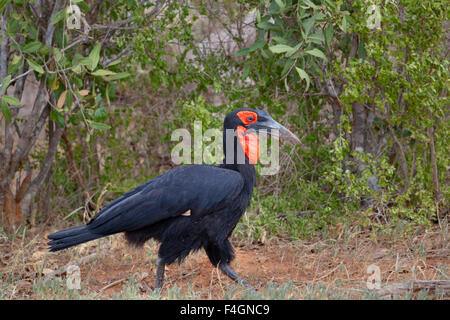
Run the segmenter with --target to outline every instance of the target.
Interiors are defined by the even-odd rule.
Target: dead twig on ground
[[[99,254],[100,253],[109,248],[110,247],[106,248],[103,248],[99,250],[99,251],[86,256],[80,258],[75,262],[70,262],[63,267],[57,270],[46,275],[45,280],[47,280],[53,277],[58,276],[59,276],[66,273],[67,272],[69,267],[74,265],[79,266],[83,264],[91,261],[95,259]]]
[[[126,280],[128,279],[126,278],[122,278],[124,279],[120,279],[113,282],[100,289],[99,292],[102,292],[107,289],[117,285],[125,281]]]
[[[426,289],[436,292],[439,290],[446,296],[450,296],[450,280],[413,280],[399,283],[389,283],[382,288],[377,289],[377,293],[382,297],[387,296],[399,295],[404,294],[410,291],[415,292]]]
[[[287,217],[288,215],[305,216],[303,215],[313,214],[317,211],[314,210],[306,210],[302,211],[292,212],[280,213],[277,215],[277,219]]]

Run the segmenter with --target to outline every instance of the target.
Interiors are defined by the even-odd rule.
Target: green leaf
[[[50,120],[57,122],[58,122],[61,127],[64,127],[65,125],[65,117],[63,113],[56,111],[53,107],[50,112]]]
[[[19,55],[14,54],[13,57],[12,62],[11,60],[11,64],[16,64],[20,62],[21,60],[21,56]]]
[[[327,59],[323,52],[320,50],[316,48],[315,49],[309,50],[306,51],[306,53],[311,55],[314,56],[318,57],[322,59],[327,60]]]
[[[270,59],[272,54],[270,51],[262,49],[261,51],[261,55],[262,55],[264,59]]]
[[[250,52],[256,51],[257,50],[261,48],[265,45],[266,41],[264,39],[260,39],[256,41],[255,42],[251,47],[249,47]]]
[[[82,68],[81,64],[79,64],[77,65],[71,69],[74,73],[79,74],[81,73],[82,69]]]
[[[303,0],[304,3],[309,7],[315,9],[317,9],[317,7],[312,1],[308,0]]]
[[[0,88],[0,93],[1,93],[5,92],[11,81],[11,75],[6,76],[4,79],[3,78],[1,89]]]
[[[11,96],[5,95],[3,96],[2,97],[2,101],[4,101],[10,105],[17,106],[21,105],[20,99],[19,101],[17,98]]]
[[[313,16],[307,19],[302,22],[303,27],[305,30],[306,35],[308,35],[311,30],[316,19],[316,15]]]
[[[55,47],[51,50],[53,50],[54,58],[55,56],[55,61],[58,62],[62,59],[63,55],[60,49],[59,49]]]
[[[78,62],[72,63],[75,65],[77,63],[79,63],[80,66],[90,66],[91,64],[91,60],[87,57],[83,57],[79,59]]]
[[[289,41],[282,37],[276,36],[274,36],[271,38],[279,44],[288,44],[289,42]]]
[[[26,53],[31,53],[35,52],[41,48],[42,44],[42,43],[38,41],[34,41],[29,43],[28,43],[23,46],[22,51]]]
[[[297,71],[300,77],[300,78],[305,80],[307,84],[306,91],[307,91],[310,85],[310,78],[308,74],[302,69],[298,67],[296,67],[296,71]]]
[[[8,5],[11,0],[0,0],[0,13],[3,13],[4,8]]]
[[[57,23],[63,19],[65,18],[66,14],[66,7],[55,14],[50,23],[52,24],[52,25]]]
[[[286,52],[285,56],[288,58],[293,56],[296,53],[298,53],[298,51],[302,44],[302,42],[300,42],[291,50],[287,52]]]
[[[286,6],[284,2],[281,0],[275,0],[276,4],[278,5],[282,12],[284,10]]]
[[[363,39],[362,38],[359,42],[358,47],[358,58],[359,58],[364,60],[367,56],[367,52],[365,48],[365,44]]]
[[[332,24],[330,23],[327,27],[325,31],[325,40],[327,45],[330,46],[332,37],[333,35],[334,29]]]
[[[270,14],[272,15],[279,14],[280,12],[280,8],[276,1],[265,1],[267,2],[265,3],[270,2],[269,11]]]
[[[257,24],[257,28],[263,29],[274,30],[276,31],[281,29],[280,27],[275,25],[275,24],[265,21],[262,22]]]
[[[116,59],[118,60],[113,61],[107,65],[106,66],[108,67],[116,65],[120,63],[121,63],[121,59]]]
[[[293,59],[287,59],[287,60],[282,71],[281,76],[283,79],[288,74],[295,62],[295,60]]]
[[[1,109],[2,113],[7,121],[8,121],[10,124],[12,120],[12,116],[11,111],[8,105],[4,99],[5,96],[3,96],[1,100]]]
[[[30,67],[37,72],[42,74],[44,73],[44,69],[40,65],[36,63],[32,60],[31,59],[27,59],[27,61]]]
[[[17,55],[14,54],[11,62],[8,67],[8,74],[11,74],[15,72],[20,69],[23,65],[23,60],[21,56]]]
[[[99,43],[97,43],[94,47],[90,53],[88,58],[90,62],[89,66],[91,70],[94,70],[97,66],[99,61],[100,55],[101,44]]]
[[[104,80],[109,81],[113,80],[117,80],[129,77],[131,75],[127,72],[121,72],[113,75],[107,76],[104,77]]]
[[[102,76],[113,75],[117,73],[109,70],[101,69],[99,69],[97,70],[96,71],[91,73],[92,75],[97,76]]]
[[[73,96],[71,91],[68,91],[66,96],[65,105],[69,108],[71,108],[73,103]]]
[[[92,127],[93,128],[101,131],[110,129],[111,127],[108,125],[103,123],[97,122],[91,120],[87,120],[88,122]]]
[[[281,53],[288,52],[292,50],[294,50],[295,49],[290,46],[282,44],[276,44],[278,45],[270,46],[269,49],[272,53]]]
[[[250,48],[245,48],[241,49],[235,53],[235,56],[242,56],[246,55],[250,53]]]
[[[324,36],[322,32],[316,32],[308,37],[308,41],[309,40],[314,43],[321,45],[325,40]]]
[[[347,21],[346,16],[343,16],[342,23],[342,28],[344,32],[347,32]]]
[[[250,72],[250,64],[246,64],[243,71],[241,75],[241,79],[245,79],[249,76]]]
[[[108,118],[108,114],[105,108],[103,107],[99,107],[101,108],[96,109],[94,113],[94,119],[97,121],[103,121],[107,119]]]

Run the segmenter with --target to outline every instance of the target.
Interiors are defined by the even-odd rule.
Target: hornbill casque
[[[64,230],[48,235],[50,251],[57,251],[112,234],[123,232],[129,243],[136,246],[143,246],[146,241],[152,238],[160,242],[158,253],[155,288],[161,289],[163,285],[165,266],[177,260],[180,264],[190,252],[203,248],[212,264],[233,280],[250,287],[249,283],[240,277],[230,266],[234,253],[229,237],[250,203],[256,176],[254,165],[259,157],[259,144],[257,132],[265,129],[269,134],[290,139],[297,143],[301,142],[293,133],[271,118],[267,112],[248,108],[240,108],[229,113],[224,120],[223,144],[225,157],[223,163],[217,166],[198,164],[177,167],[129,191],[107,205],[100,211],[85,225]],[[230,131],[234,133],[232,137],[233,144],[228,143]],[[227,152],[226,146],[233,146],[234,152]],[[239,159],[239,154],[246,154]]]

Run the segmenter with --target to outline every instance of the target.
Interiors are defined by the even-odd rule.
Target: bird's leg
[[[165,263],[164,262],[159,256],[157,260],[156,280],[155,285],[155,289],[162,289],[163,284],[164,280]]]
[[[236,282],[241,284],[247,288],[249,288],[253,289],[253,288],[246,280],[241,277],[226,263],[219,263],[219,269],[226,275],[231,279]]]

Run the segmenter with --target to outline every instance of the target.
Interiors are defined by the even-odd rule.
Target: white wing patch
[[[190,216],[191,214],[191,210],[190,209],[188,210],[182,214],[180,215],[185,216]]]

